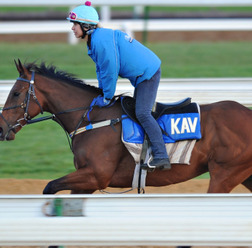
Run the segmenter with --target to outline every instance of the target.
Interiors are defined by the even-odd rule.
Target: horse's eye
[[[20,95],[20,92],[14,92],[14,96],[16,97]]]

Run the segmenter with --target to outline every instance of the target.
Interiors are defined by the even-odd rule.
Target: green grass
[[[45,179],[54,179],[74,171],[73,160],[73,156],[68,144],[66,135],[62,128],[54,122],[50,120],[51,121],[42,122],[30,125],[25,127],[16,135],[16,139],[13,141],[0,143],[0,178],[16,178],[20,179],[24,178]]]
[[[147,44],[147,46],[155,52],[159,56],[162,61],[162,77],[176,78],[197,77],[252,77],[251,67],[252,63],[252,56],[249,56],[252,50],[252,42],[219,42],[213,43],[209,42],[201,43],[183,43],[165,43]],[[0,71],[1,79],[13,79],[17,77],[17,72],[14,63],[14,59],[20,58],[22,62],[44,61],[50,64],[54,64],[60,69],[75,74],[81,78],[96,78],[94,62],[87,56],[86,44],[82,42],[75,46],[62,43],[56,44],[14,44],[0,43]]]

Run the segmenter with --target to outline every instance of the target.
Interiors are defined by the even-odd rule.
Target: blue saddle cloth
[[[200,112],[192,113],[187,113],[176,111],[176,113],[166,113],[160,116],[157,120],[160,126],[164,131],[163,136],[165,143],[175,143],[176,141],[197,139],[197,140],[201,138],[200,116]],[[122,115],[123,136],[123,140],[129,143],[142,144],[144,141],[144,131],[142,127],[137,123],[131,119],[125,114]],[[190,104],[196,104],[195,102]]]

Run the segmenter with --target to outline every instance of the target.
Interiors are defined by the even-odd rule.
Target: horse
[[[24,125],[28,124],[37,116],[44,111],[51,113],[51,118],[62,126],[68,134],[72,135],[71,140],[75,171],[60,178],[51,181],[46,185],[43,194],[54,194],[63,190],[69,190],[74,194],[91,194],[97,190],[102,190],[108,187],[119,188],[126,188],[131,187],[135,166],[135,161],[122,142],[121,137],[122,125],[121,120],[122,110],[121,101],[114,96],[114,104],[105,108],[94,107],[90,108],[93,99],[103,92],[99,88],[87,84],[73,75],[59,70],[54,66],[48,66],[44,63],[38,64],[33,63],[23,64],[19,61],[15,63],[19,76],[9,94],[0,116],[0,140],[15,140],[15,134],[21,130]],[[252,192],[252,110],[234,101],[223,101],[210,104],[200,105],[201,132],[202,138],[196,142],[191,154],[190,165],[180,164],[172,164],[171,170],[155,170],[147,174],[146,181],[146,186],[160,187],[183,182],[196,177],[209,171],[210,179],[207,193],[229,193],[237,185],[242,184]],[[76,129],[83,127],[90,126],[90,123],[98,123],[105,120],[118,120],[112,124],[88,130],[77,134]]]

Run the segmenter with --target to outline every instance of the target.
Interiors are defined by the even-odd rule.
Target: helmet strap
[[[84,28],[81,24],[80,22],[79,24],[83,33],[82,37],[80,38],[84,39],[86,35],[86,32],[88,31],[84,30]]]
[[[91,48],[91,35],[88,36],[87,45],[90,50]]]
[[[80,26],[83,33],[83,34],[81,38],[83,39],[87,36],[85,35],[89,35],[92,34],[94,30],[96,27],[92,25],[84,25],[81,23],[79,23]],[[87,30],[85,30],[84,27],[87,28],[89,29]]]

